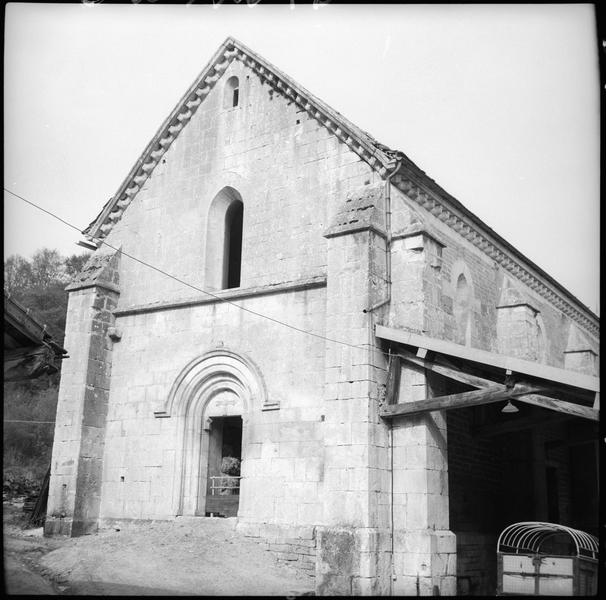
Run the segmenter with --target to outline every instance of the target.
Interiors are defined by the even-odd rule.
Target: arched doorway
[[[223,458],[237,458],[244,464],[246,460],[246,444],[241,442],[254,407],[261,408],[265,403],[266,396],[263,381],[259,371],[251,361],[241,355],[226,349],[219,349],[207,353],[191,361],[175,380],[163,410],[155,413],[155,417],[173,417],[178,420],[176,431],[176,454],[173,490],[173,504],[176,515],[203,516],[209,513],[231,513],[224,516],[235,516],[238,510],[240,494],[233,493],[235,480],[228,477],[238,477],[238,492],[245,486],[245,479],[222,472]],[[219,498],[209,501],[212,496],[238,496],[230,501]]]

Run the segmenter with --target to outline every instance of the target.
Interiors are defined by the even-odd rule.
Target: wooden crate
[[[555,556],[535,554],[508,554],[499,552],[497,557],[498,573],[498,595],[543,595],[554,596],[597,595],[597,560],[574,556]]]

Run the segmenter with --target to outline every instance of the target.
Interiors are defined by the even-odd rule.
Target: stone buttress
[[[45,534],[75,536],[92,532],[97,530],[101,492],[104,444],[110,379],[113,338],[120,335],[113,327],[114,321],[112,310],[116,307],[119,295],[119,270],[120,252],[93,255],[77,278],[68,286],[69,296],[65,344],[70,350],[71,358],[63,363],[57,409]]]
[[[328,240],[326,338],[345,343],[326,342],[325,395],[324,525],[317,529],[316,593],[322,595],[389,595],[390,550],[389,527],[389,499],[384,495],[388,485],[387,468],[386,427],[378,420],[374,338],[367,309],[375,300],[374,290],[377,281],[384,277],[384,272],[374,272],[384,268],[385,248],[381,185],[362,188],[347,198],[325,236]]]

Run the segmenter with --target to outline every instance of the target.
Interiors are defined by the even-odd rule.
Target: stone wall
[[[227,185],[240,193],[244,206],[244,223],[242,257],[242,288],[308,278],[326,273],[326,241],[322,234],[351,190],[377,182],[377,175],[330,132],[293,103],[276,93],[246,66],[235,60],[186,125],[108,236],[107,241],[114,246],[122,244],[124,250],[202,289],[207,289],[204,273],[208,218],[211,201]],[[126,259],[122,266],[123,281],[129,282],[119,301],[122,307],[201,296],[197,291]],[[222,108],[223,82],[233,75],[240,78],[240,105],[234,108]]]
[[[309,526],[296,526],[261,523],[249,523],[240,521],[237,526],[238,531],[257,542],[263,548],[275,556],[278,563],[297,569],[302,574],[311,579],[315,579],[317,549],[316,528]]]
[[[392,308],[388,318],[391,326],[410,326],[411,311],[422,311],[423,323],[419,329],[430,336],[490,351],[502,353],[591,374],[598,373],[598,340],[582,327],[476,247],[445,224],[433,214],[419,206],[398,189],[392,185],[392,202],[394,238],[392,265],[394,282]],[[457,339],[456,290],[457,279],[461,274],[465,275],[471,292],[470,305],[470,333],[468,342]],[[412,276],[414,262],[422,278],[422,293],[415,286],[412,293],[406,277]],[[401,263],[409,276],[400,275]],[[410,293],[421,294],[414,302]]]
[[[246,417],[243,433],[242,485],[239,514],[241,519],[277,523],[315,524],[323,512],[319,499],[322,483],[322,427],[321,384],[316,377],[323,365],[323,343],[317,338],[292,331],[223,303],[213,303],[148,313],[118,316],[117,325],[122,329],[122,340],[116,345],[107,426],[102,509],[102,517],[171,518],[178,512],[178,466],[183,449],[179,447],[178,428],[185,425],[178,413],[166,418],[155,418],[154,413],[163,411],[173,383],[187,363],[211,350],[229,350],[250,359],[262,374],[269,404],[278,405],[280,409],[266,410],[257,403]],[[291,325],[314,332],[321,333],[325,288],[318,287],[305,291],[256,296],[238,302],[246,308],[276,318],[287,316]],[[284,344],[290,351],[284,354]]]

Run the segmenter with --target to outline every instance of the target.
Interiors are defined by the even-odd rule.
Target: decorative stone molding
[[[122,338],[122,330],[118,328],[114,327],[109,327],[107,332],[109,337],[113,342],[117,342],[121,340]]]
[[[253,405],[257,405],[264,409],[274,409],[277,403],[268,401],[265,385],[260,371],[251,360],[227,349],[221,348],[207,353],[191,361],[181,372],[173,384],[162,409],[153,412],[156,418],[165,418],[173,416],[184,416],[190,410],[190,405],[196,397],[205,397],[208,404],[217,393],[229,390],[237,394],[242,400],[244,412],[250,412]]]
[[[392,235],[392,241],[400,239],[406,239],[421,236],[422,240],[428,239],[432,240],[438,247],[442,248],[446,247],[445,242],[441,240],[437,234],[424,225],[416,224],[413,226],[397,232]]]
[[[119,272],[118,268],[120,259],[120,250],[111,253],[103,252],[105,253],[98,252],[90,256],[89,260],[85,264],[81,271],[76,275],[65,289],[70,292],[95,287],[102,288],[114,292],[119,293]]]
[[[242,288],[233,288],[217,291],[210,295],[206,293],[199,296],[184,300],[132,306],[116,309],[114,313],[116,317],[144,314],[153,312],[178,309],[217,303],[227,301],[231,301],[274,294],[291,293],[311,289],[326,287],[327,280],[325,275],[318,275],[313,277],[287,282]]]
[[[371,230],[385,238],[386,236],[383,211],[380,209],[383,202],[383,184],[371,186],[365,186],[349,195],[333,219],[332,223],[324,233],[324,237],[329,238],[365,230]]]
[[[154,412],[155,418],[175,418],[175,428],[177,455],[175,467],[176,480],[173,490],[173,509],[177,515],[194,515],[200,512],[200,483],[206,476],[203,471],[207,463],[208,439],[203,440],[203,432],[209,429],[209,418],[225,416],[241,416],[245,427],[249,416],[255,408],[270,409],[277,408],[268,401],[265,385],[261,373],[251,360],[244,356],[224,348],[218,348],[192,360],[177,377],[162,408]]]

